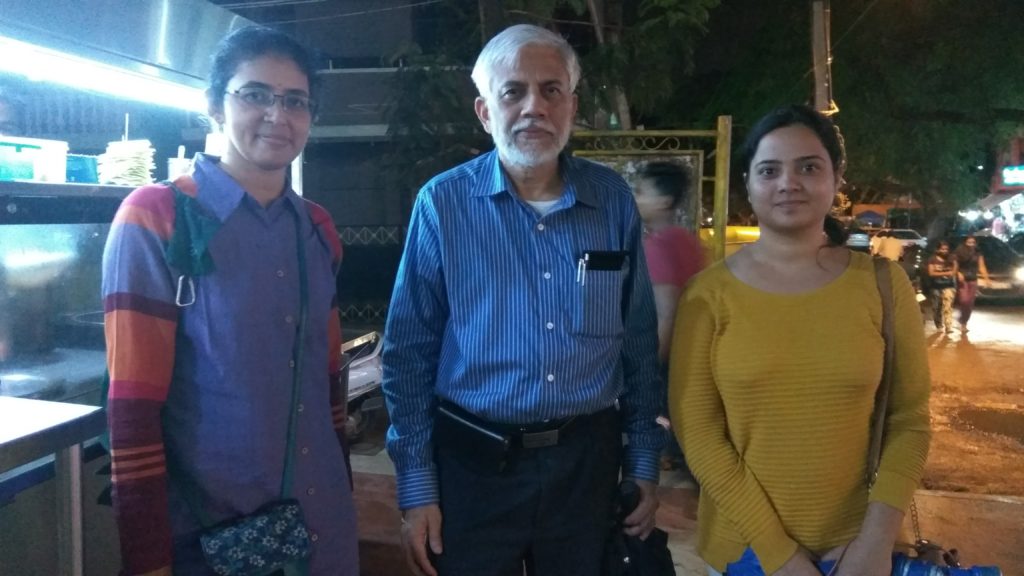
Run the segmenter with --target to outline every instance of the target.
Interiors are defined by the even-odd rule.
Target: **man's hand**
[[[437,572],[430,561],[427,550],[428,543],[432,553],[439,556],[443,551],[441,533],[442,515],[438,504],[430,504],[406,510],[403,514],[401,536],[407,564],[414,573],[421,576],[437,576]]]
[[[631,536],[639,536],[641,540],[646,539],[655,526],[655,517],[659,502],[657,494],[657,485],[649,481],[633,479],[640,490],[640,500],[635,510],[624,519],[624,532]]]

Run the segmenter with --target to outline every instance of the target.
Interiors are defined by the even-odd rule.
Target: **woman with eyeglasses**
[[[315,113],[318,82],[311,53],[289,36],[267,28],[249,26],[223,39],[213,59],[208,97],[210,117],[222,128],[227,144],[221,157],[198,154],[191,173],[168,183],[140,187],[125,199],[113,223],[104,255],[103,292],[110,382],[108,408],[115,510],[125,574],[214,574],[212,566],[233,562],[266,568],[284,561],[282,574],[354,575],[359,573],[354,510],[344,448],[345,396],[339,383],[341,331],[335,300],[335,278],[342,250],[331,218],[323,208],[298,196],[289,186],[289,167],[305,147]],[[248,526],[226,555],[223,522]],[[262,533],[269,526],[288,526],[288,534]]]

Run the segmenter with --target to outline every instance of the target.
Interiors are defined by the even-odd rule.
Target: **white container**
[[[41,182],[62,183],[66,181],[66,168],[68,145],[67,141],[1,136],[0,141],[0,173],[0,178],[37,181]]]
[[[190,173],[192,165],[192,159],[188,158],[167,158],[167,179],[173,179],[178,176]]]

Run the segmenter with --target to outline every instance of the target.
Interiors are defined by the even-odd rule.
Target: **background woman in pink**
[[[678,224],[678,211],[688,198],[692,180],[688,171],[682,165],[668,161],[653,161],[646,164],[639,170],[634,188],[634,194],[644,226],[643,244],[654,294],[658,320],[658,356],[663,374],[667,379],[668,359],[677,305],[683,289],[689,279],[704,267],[703,253],[698,237]],[[677,441],[671,436],[661,460],[664,469],[685,468],[685,462]]]
[[[658,317],[659,358],[664,365],[667,360],[677,302],[687,281],[704,267],[703,254],[698,238],[694,234],[678,225],[677,212],[688,197],[691,181],[690,173],[679,164],[667,161],[656,161],[645,164],[638,173],[634,194],[644,225],[643,244],[655,297]]]

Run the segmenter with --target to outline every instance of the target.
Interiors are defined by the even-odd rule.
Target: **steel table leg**
[[[64,576],[83,576],[83,523],[82,500],[82,450],[80,444],[76,444],[57,452],[55,459],[55,483],[57,503],[57,534],[59,575]]]

